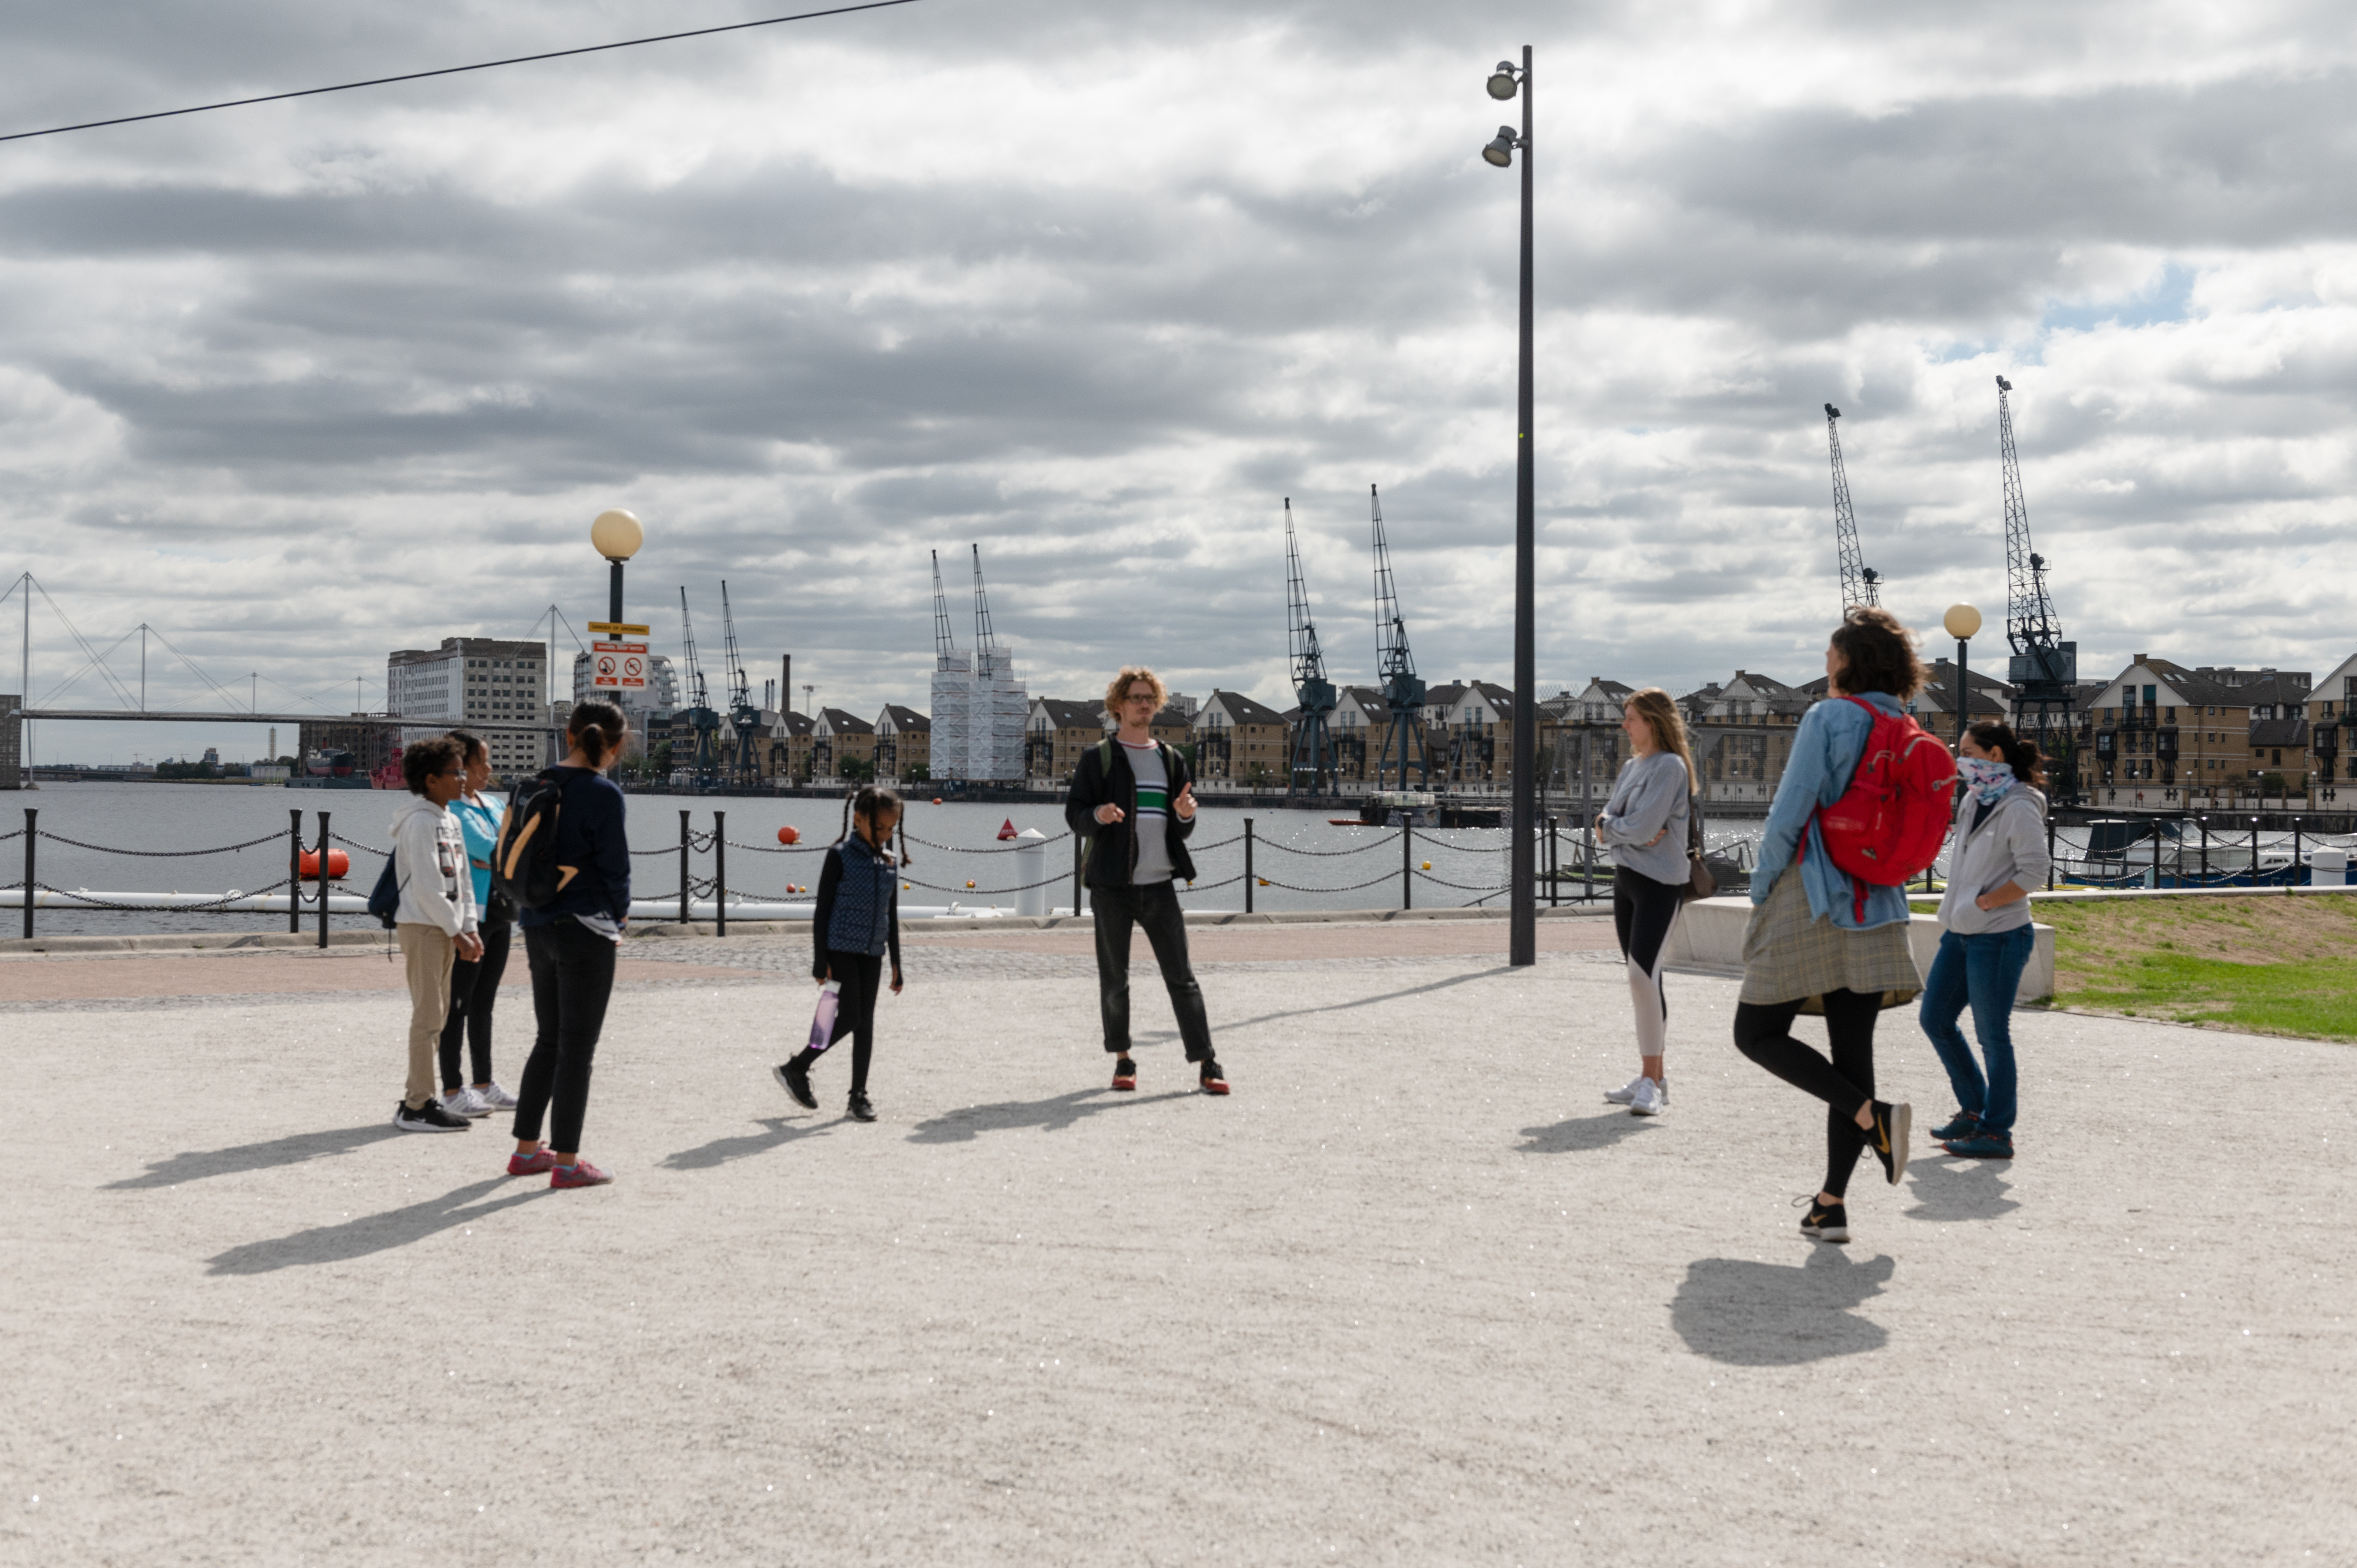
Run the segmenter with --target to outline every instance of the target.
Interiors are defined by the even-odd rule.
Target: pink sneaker
[[[613,1177],[585,1159],[581,1159],[571,1167],[551,1165],[550,1187],[554,1188],[584,1187],[609,1184]]]
[[[553,1156],[544,1145],[533,1155],[511,1154],[507,1167],[507,1174],[511,1176],[535,1175],[549,1171],[554,1167]]]

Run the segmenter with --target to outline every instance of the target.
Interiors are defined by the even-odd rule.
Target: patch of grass
[[[2325,1039],[2357,1040],[2357,896],[2290,897],[2255,894],[2247,897],[2126,900],[2080,904],[2040,904],[2036,918],[2057,930],[2057,991],[2053,1005]]]

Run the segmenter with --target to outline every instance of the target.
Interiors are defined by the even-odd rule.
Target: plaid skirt
[[[1824,993],[1843,988],[1862,994],[1879,994],[1884,1010],[1905,1004],[1921,993],[1921,983],[1910,949],[1907,922],[1860,931],[1840,929],[1830,918],[1813,918],[1805,887],[1796,867],[1789,867],[1779,877],[1767,900],[1751,912],[1743,943],[1744,978],[1738,1000],[1758,1005],[1801,1001],[1803,1015],[1822,1015]]]

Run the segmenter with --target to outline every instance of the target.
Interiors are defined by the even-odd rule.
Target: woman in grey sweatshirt
[[[1657,687],[1634,693],[1624,704],[1622,725],[1635,755],[1622,766],[1612,793],[1596,824],[1596,833],[1614,865],[1614,918],[1634,1007],[1641,1071],[1626,1087],[1606,1092],[1608,1102],[1628,1105],[1632,1115],[1656,1115],[1665,1108],[1666,999],[1661,981],[1666,949],[1690,882],[1687,840],[1694,778],[1690,750],[1680,714],[1667,693]]]
[[[1997,722],[1971,725],[1958,748],[1964,784],[1951,843],[1949,874],[1938,917],[1944,931],[1920,1004],[1920,1021],[1947,1071],[1960,1107],[1954,1118],[1931,1133],[1954,1155],[2010,1158],[2018,1081],[2008,1025],[2019,981],[2035,945],[2029,891],[2045,882],[2049,868],[2040,759],[2037,747]],[[1957,1024],[1967,1004],[1986,1067],[1985,1076]]]

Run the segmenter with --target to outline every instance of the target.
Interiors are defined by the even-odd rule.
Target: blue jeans
[[[1943,933],[1920,1004],[1919,1019],[1946,1069],[1961,1110],[1979,1119],[1986,1133],[2009,1137],[2017,1113],[2018,1079],[2009,1023],[2020,978],[2035,946],[2034,928],[2025,925],[2007,931],[1972,935]],[[1968,1004],[1987,1070],[1986,1079],[1957,1022]]]

